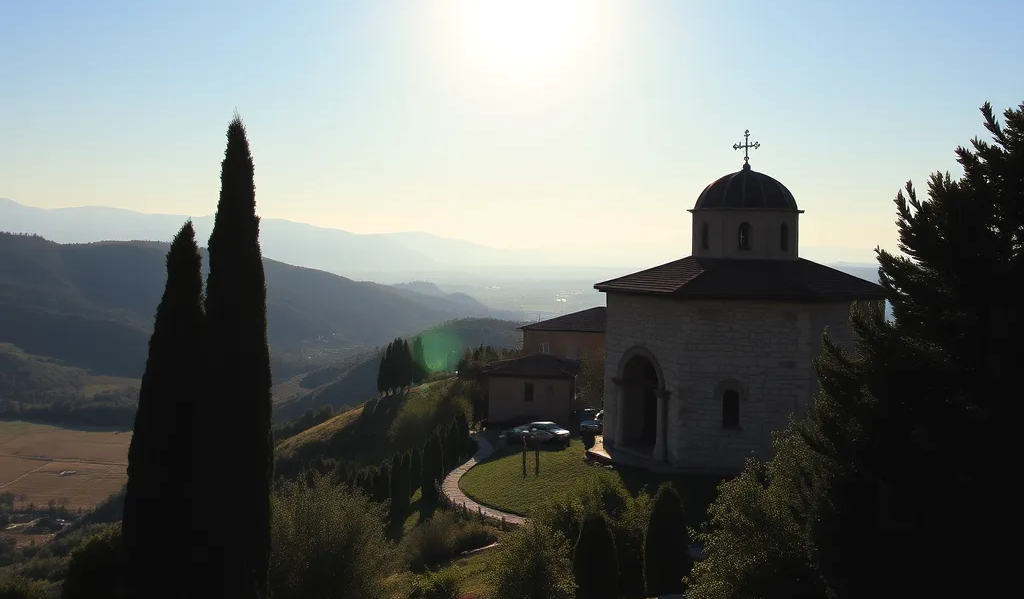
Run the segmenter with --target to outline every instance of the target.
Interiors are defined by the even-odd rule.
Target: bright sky
[[[659,256],[689,253],[690,208],[705,184],[742,166],[741,153],[731,149],[747,128],[762,147],[752,153],[751,165],[788,185],[802,207],[801,246],[895,247],[893,196],[908,178],[924,188],[929,172],[956,168],[953,150],[983,132],[978,106],[990,99],[999,111],[1024,101],[1019,35],[1024,9],[1020,0],[823,2],[819,0],[457,0],[271,1],[1,0],[0,10],[0,196],[38,207],[105,205],[158,213],[209,214],[216,204],[226,127],[236,107],[246,120],[257,168],[257,196],[261,215],[362,232],[419,230],[499,247],[542,247],[612,243],[650,246]]]

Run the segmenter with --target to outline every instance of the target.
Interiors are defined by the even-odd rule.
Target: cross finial
[[[745,140],[743,144],[738,143],[733,145],[734,150],[744,149],[744,169],[749,169],[749,149],[756,149],[760,146],[759,142],[749,143],[749,138],[750,134],[748,128],[744,133],[744,138]]]

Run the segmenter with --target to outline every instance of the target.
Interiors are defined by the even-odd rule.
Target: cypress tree
[[[382,381],[382,385],[385,393],[390,394],[394,388],[394,341],[388,344],[382,359],[381,370],[379,377]]]
[[[157,308],[128,457],[128,478],[125,493],[121,540],[125,551],[128,595],[132,597],[181,596],[180,575],[187,567],[186,557],[189,552],[186,536],[191,526],[188,507],[193,403],[199,382],[201,364],[198,358],[203,324],[201,260],[191,221],[187,221],[174,238],[166,259],[167,278],[162,300]]]
[[[228,128],[226,153],[222,164],[220,197],[208,249],[210,266],[205,304],[207,321],[206,357],[209,370],[209,396],[202,415],[203,436],[195,449],[204,451],[194,466],[206,470],[203,491],[223,500],[222,504],[238,506],[241,512],[226,520],[208,508],[210,521],[205,528],[215,532],[214,555],[206,556],[211,575],[223,575],[223,588],[210,587],[219,596],[266,598],[270,547],[270,498],[273,464],[271,413],[271,377],[266,315],[266,284],[259,242],[259,219],[255,211],[254,167],[244,126],[237,113]]]
[[[415,365],[410,345],[406,339],[401,340],[402,346],[402,386],[405,387],[411,386],[414,382],[415,369]]]
[[[422,458],[423,452],[422,448],[414,448],[410,453],[410,471],[409,475],[410,479],[410,497],[421,487],[422,475]]]
[[[373,499],[379,502],[387,501],[390,497],[391,459],[386,459],[381,462],[374,480]]]
[[[385,382],[386,353],[382,354],[377,374],[377,389],[379,395],[383,395],[386,391]]]
[[[408,513],[410,502],[410,466],[411,456],[406,452],[396,455],[392,463],[390,491],[391,501],[391,520],[396,525],[403,523]]]
[[[422,457],[421,488],[421,495],[426,503],[433,503],[437,501],[436,483],[442,478],[443,463],[442,444],[440,430],[434,431],[424,448]]]
[[[689,538],[685,515],[680,497],[671,483],[665,482],[658,489],[646,532],[643,557],[644,577],[647,595],[658,596],[665,594],[680,594],[684,592],[683,577],[689,574],[692,562],[688,552]]]
[[[455,421],[455,428],[458,433],[457,440],[459,449],[457,462],[461,463],[463,459],[469,457],[470,443],[469,424],[464,411],[460,409],[456,412]]]
[[[369,498],[374,498],[376,493],[377,485],[376,479],[378,475],[377,468],[371,466],[364,468],[361,480],[360,480],[362,492]]]
[[[577,588],[576,599],[605,599],[618,596],[618,563],[615,542],[605,516],[599,512],[592,512],[587,515],[582,523],[573,554],[573,570]]]
[[[412,346],[413,368],[414,366],[413,379],[414,383],[418,385],[426,380],[428,372],[426,364],[424,348],[422,336],[418,336],[414,338]]]
[[[458,465],[458,460],[460,437],[457,427],[454,421],[444,425],[442,441],[443,445],[444,469],[445,474],[455,469]]]

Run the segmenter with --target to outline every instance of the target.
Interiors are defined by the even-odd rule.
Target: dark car
[[[602,410],[596,414],[592,420],[585,420],[580,423],[580,434],[594,434],[596,435],[603,434],[603,419],[604,411]]]

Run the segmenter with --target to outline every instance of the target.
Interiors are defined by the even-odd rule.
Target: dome
[[[746,163],[741,170],[720,178],[707,186],[699,196],[693,210],[755,210],[799,212],[794,196],[783,184],[769,176],[752,170]]]

